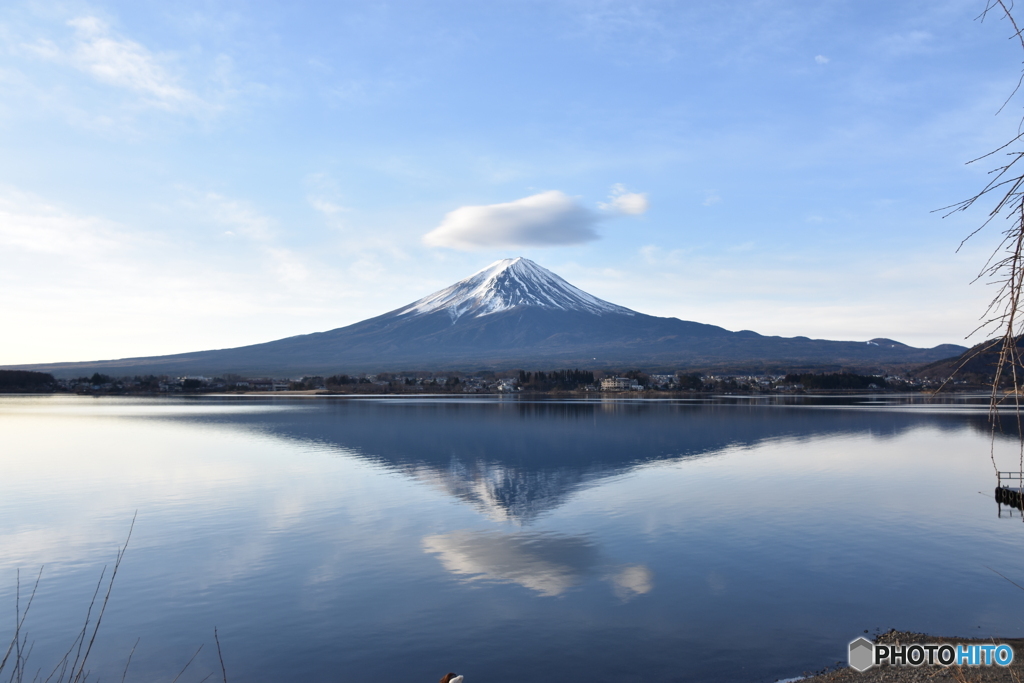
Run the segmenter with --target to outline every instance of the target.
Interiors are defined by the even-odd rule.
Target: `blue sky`
[[[863,340],[883,336],[918,345],[963,341],[984,312],[992,287],[970,283],[997,242],[991,228],[956,253],[960,240],[983,220],[983,210],[944,219],[933,211],[979,190],[990,166],[964,164],[1017,134],[1020,102],[995,115],[1019,78],[1023,56],[1005,21],[975,21],[983,0],[638,2],[568,0],[463,2],[14,2],[0,7],[0,309],[6,332],[0,339],[0,364],[85,360],[228,347],[343,326],[404,305],[502,258],[525,255],[597,296],[640,311],[778,335]]]

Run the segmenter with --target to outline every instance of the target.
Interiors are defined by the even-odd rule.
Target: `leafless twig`
[[[128,657],[124,671],[122,676],[121,683],[124,683],[131,660],[137,646],[140,640],[140,638],[136,640],[136,641]]]
[[[23,638],[24,624],[36,594],[43,569],[41,566],[24,611],[20,610],[20,569],[16,573],[16,586],[15,605],[16,609],[15,620],[15,631],[11,642],[4,656],[0,662],[0,673],[4,670],[11,654],[15,654],[14,665],[11,676],[11,681],[22,681],[24,673],[24,666],[31,651],[31,647],[23,656],[22,652],[27,641],[27,636]]]
[[[197,650],[179,673],[172,681],[171,683],[176,683],[180,677],[188,668],[202,649],[204,645],[200,645]]]
[[[1014,147],[1024,136],[1020,131],[1016,137],[990,152],[967,163],[974,163],[998,153],[1005,153],[1007,161],[990,171],[991,179],[980,191],[967,199],[942,209],[946,216],[969,209],[981,201],[991,199],[994,203],[981,225],[962,241],[960,247],[998,217],[1007,221],[1000,242],[980,271],[975,281],[983,279],[996,286],[996,291],[974,333],[985,329],[992,335],[993,343],[984,350],[999,346],[990,399],[989,417],[992,427],[990,460],[998,473],[994,447],[996,429],[1000,427],[999,409],[1006,402],[1012,402],[1020,444],[1019,468],[1024,478],[1024,420],[1021,415],[1024,368],[1020,346],[1022,340],[1020,314],[1024,296],[1024,168],[1018,164],[1024,156],[1024,151]],[[1011,24],[1014,33],[1009,37],[1024,46],[1024,34],[1012,14],[1013,2],[1004,0],[986,0],[985,8],[977,19],[983,21],[994,11]],[[1024,81],[1023,71],[1021,78],[997,113],[1001,112],[1019,91]],[[1011,386],[1011,391],[1003,392],[1003,386]]]
[[[223,658],[216,627],[214,627],[214,633],[217,650],[220,663],[222,669],[223,679],[223,683],[227,683],[226,669],[225,668]]]
[[[85,653],[82,658],[77,675],[72,678],[72,683],[84,683],[83,672],[85,665],[94,643],[101,624],[104,613],[112,591],[114,580],[127,549],[137,517],[137,511],[136,511],[123,547],[119,550],[100,611],[97,617],[89,643]]]

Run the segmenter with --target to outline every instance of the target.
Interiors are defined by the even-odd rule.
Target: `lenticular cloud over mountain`
[[[551,190],[506,203],[478,206],[464,206],[448,213],[440,225],[423,237],[423,242],[429,246],[466,250],[472,250],[497,247],[550,246],[579,244],[600,239],[594,228],[600,217],[561,191]]]

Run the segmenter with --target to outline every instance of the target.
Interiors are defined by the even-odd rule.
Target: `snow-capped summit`
[[[467,278],[423,298],[396,312],[396,315],[420,315],[445,310],[454,322],[463,316],[480,317],[521,306],[528,306],[567,311],[581,311],[597,315],[610,314],[636,315],[634,311],[597,298],[575,287],[554,273],[525,258],[521,257],[497,261]]]

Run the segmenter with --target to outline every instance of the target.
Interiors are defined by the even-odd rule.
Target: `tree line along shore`
[[[253,393],[277,392],[335,394],[525,394],[597,393],[631,394],[730,393],[813,393],[933,391],[941,387],[961,391],[987,388],[982,382],[953,378],[919,378],[904,374],[860,374],[852,372],[793,372],[769,374],[741,374],[692,372],[650,373],[635,369],[616,372],[564,369],[469,373],[447,372],[419,372],[313,376],[293,378],[248,377],[232,374],[209,377],[199,375],[178,377],[153,375],[114,377],[98,373],[73,379],[59,379],[48,373],[20,370],[0,370],[0,393],[152,394]]]

